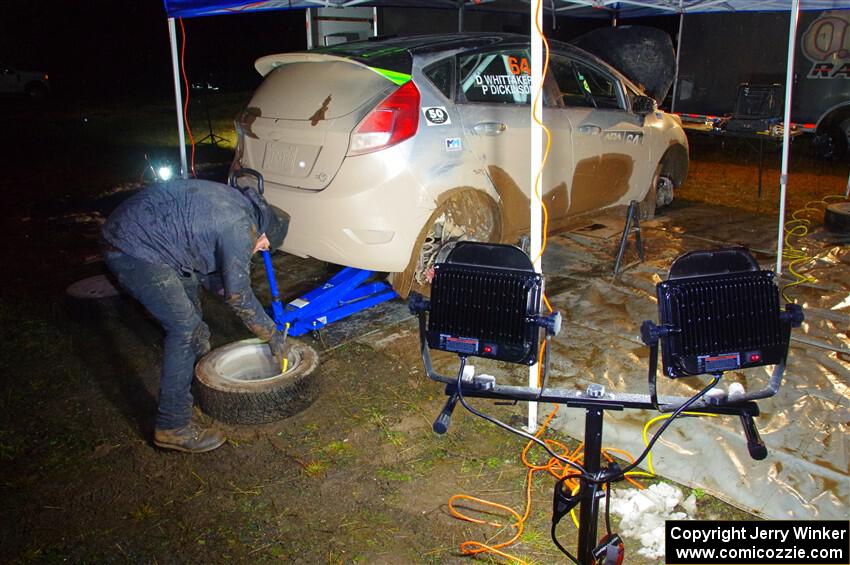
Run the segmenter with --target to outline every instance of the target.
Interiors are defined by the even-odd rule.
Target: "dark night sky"
[[[170,50],[164,6],[160,0],[0,0],[0,60],[19,68],[49,72],[52,90],[64,100],[103,99],[137,94],[170,97],[172,90]],[[260,78],[253,68],[254,59],[270,53],[298,50],[306,47],[305,17],[303,9],[195,18],[184,20],[187,36],[186,66],[190,81],[202,80],[212,73],[214,82],[226,89],[251,90],[258,84]],[[563,20],[552,36],[564,40],[598,25],[605,25],[604,20],[590,21]],[[658,19],[645,24],[669,27],[673,19]],[[485,27],[491,29],[506,17],[498,17]],[[449,19],[452,26],[455,19],[453,14]],[[420,33],[431,30],[416,29]]]
[[[23,69],[43,70],[49,73],[54,91],[67,97],[94,98],[124,95],[133,92],[168,95],[172,89],[170,53],[165,11],[160,0],[86,0],[71,2],[64,0],[0,0],[0,60]],[[218,82],[233,88],[252,88],[260,77],[253,71],[253,61],[259,56],[274,52],[303,49],[306,44],[303,10],[292,10],[240,15],[216,16],[184,20],[187,36],[187,68],[191,80],[214,72]]]

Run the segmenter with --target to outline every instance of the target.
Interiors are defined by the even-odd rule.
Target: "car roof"
[[[445,51],[460,48],[474,48],[507,41],[523,41],[526,37],[518,34],[477,32],[430,34],[404,36],[379,36],[368,39],[319,48],[313,51],[345,56],[368,56],[371,52],[384,51],[390,49],[402,50],[411,53]]]
[[[531,39],[527,35],[499,32],[458,32],[453,33],[414,35],[408,36],[382,36],[315,49],[310,52],[327,54],[351,59],[369,66],[409,74],[412,68],[413,56],[461,49],[472,50],[502,43],[507,45],[528,44]],[[576,56],[612,72],[637,90],[643,91],[615,68],[598,57],[573,45],[549,39],[550,49],[564,54]]]

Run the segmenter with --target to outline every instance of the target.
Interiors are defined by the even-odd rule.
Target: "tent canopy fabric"
[[[528,3],[515,0],[409,0],[181,0],[163,0],[168,18],[185,18],[276,10],[318,8],[381,6],[388,7],[464,8],[498,10],[517,10],[528,11]],[[631,18],[688,13],[773,11],[789,11],[792,0],[564,0],[552,0],[544,2],[544,9],[548,11],[553,8],[557,14],[581,17],[609,17],[614,14],[619,18]],[[800,10],[827,10],[850,9],[850,3],[846,0],[800,0]]]

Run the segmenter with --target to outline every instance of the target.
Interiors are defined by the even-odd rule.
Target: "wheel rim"
[[[238,342],[220,350],[212,363],[212,369],[222,379],[226,381],[244,383],[261,383],[283,378],[297,370],[302,360],[301,352],[295,347],[289,347],[287,372],[282,373],[274,360],[267,344],[259,341],[246,343]]]

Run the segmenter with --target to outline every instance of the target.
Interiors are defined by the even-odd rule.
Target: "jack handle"
[[[272,298],[271,302],[273,318],[278,330],[282,331],[285,327],[284,316],[284,310],[283,306],[276,282],[271,256],[271,252],[263,249],[262,254],[265,266],[267,278],[269,283],[270,291]]]
[[[238,184],[238,179],[243,176],[250,176],[255,178],[257,183],[257,190],[261,196],[264,194],[264,179],[261,173],[253,169],[243,167],[231,173],[228,178],[228,184],[232,187],[237,189],[243,192],[249,188],[247,187],[240,187]]]

